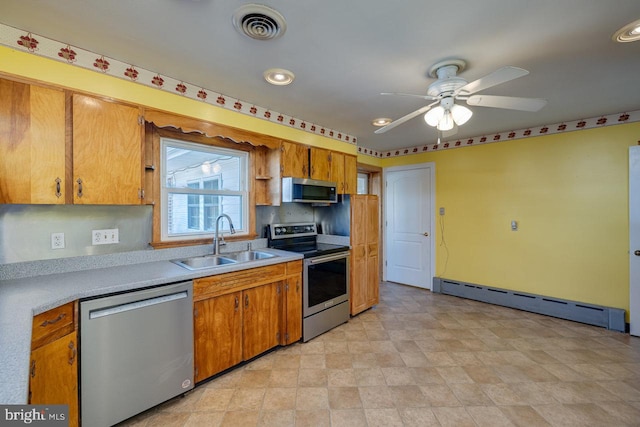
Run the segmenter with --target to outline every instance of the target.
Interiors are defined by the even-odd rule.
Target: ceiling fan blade
[[[547,102],[545,99],[533,98],[510,97],[504,96],[480,95],[474,95],[468,98],[467,102],[469,105],[487,107],[509,109],[534,112],[538,111],[545,106]]]
[[[515,79],[521,77],[528,75],[528,71],[521,68],[510,66],[505,66],[487,75],[469,83],[457,90],[457,94],[465,95],[469,95],[486,89]]]
[[[457,134],[458,130],[458,124],[457,126],[454,122],[454,126],[452,129],[445,131],[441,131],[441,137],[444,138],[448,138],[456,134]]]
[[[429,100],[435,100],[439,98],[428,95],[409,94],[407,93],[382,93],[379,95],[388,95],[401,96],[414,97]]]
[[[433,103],[423,107],[404,116],[394,121],[389,124],[374,131],[375,134],[381,134],[386,132],[424,113],[430,109],[434,105],[440,101],[437,101]]]

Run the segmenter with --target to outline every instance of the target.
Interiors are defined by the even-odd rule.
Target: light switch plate
[[[96,245],[115,244],[119,243],[119,229],[116,228],[114,229],[92,230],[92,245]]]

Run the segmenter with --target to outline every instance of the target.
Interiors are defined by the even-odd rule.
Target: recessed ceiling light
[[[372,123],[373,125],[379,127],[385,126],[391,123],[392,121],[392,119],[388,118],[377,118],[372,121]]]
[[[619,42],[631,42],[640,40],[640,19],[637,20],[626,25],[617,31],[612,37],[613,40]]]
[[[274,85],[287,85],[293,82],[295,75],[290,71],[283,69],[269,69],[264,72],[264,77],[267,82]]]

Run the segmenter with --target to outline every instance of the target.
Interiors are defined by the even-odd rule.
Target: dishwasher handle
[[[89,319],[94,319],[117,314],[125,312],[139,309],[163,303],[186,298],[189,296],[187,290],[175,293],[156,297],[122,304],[100,309],[91,310],[89,313]]]

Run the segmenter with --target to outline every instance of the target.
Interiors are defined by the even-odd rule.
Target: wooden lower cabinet
[[[200,382],[237,364],[255,357],[276,346],[289,344],[300,340],[302,313],[301,284],[302,260],[283,264],[257,268],[198,279],[194,280],[194,345],[195,381]]]
[[[32,331],[29,385],[29,404],[66,404],[69,408],[69,426],[77,426],[79,409],[78,402],[78,362],[77,319],[77,302],[71,302],[35,316],[32,323]]]
[[[200,301],[194,302],[194,358],[196,362],[195,381],[198,382],[242,362],[242,312],[241,308],[242,292],[233,293]]]

